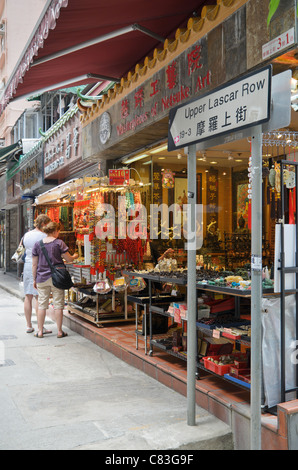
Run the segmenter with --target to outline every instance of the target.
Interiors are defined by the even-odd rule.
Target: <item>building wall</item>
[[[18,237],[19,237],[18,233],[19,217],[18,208],[14,208],[6,211],[6,227],[5,248],[6,254],[5,267],[5,271],[13,272],[17,273],[17,265],[11,261],[11,257],[15,251],[19,243]]]
[[[48,0],[0,0],[0,23],[4,23],[4,33],[0,37],[0,95],[1,93],[1,87],[6,84],[26,44],[30,37],[34,27]],[[29,103],[26,99],[21,99],[9,104],[5,111],[0,118],[0,138],[5,138],[5,145],[9,145],[12,143],[10,133],[12,127],[25,109],[35,106],[36,102]]]
[[[0,0],[0,24],[4,25],[3,32],[0,31],[0,98],[6,83],[14,69],[25,46],[31,35],[35,25],[43,10],[48,0]],[[20,238],[21,213],[19,208],[15,207],[5,211],[4,226],[2,233],[3,242],[0,249],[4,253],[0,253],[1,261],[1,266],[7,271],[18,273],[19,268],[11,262],[11,257],[18,245]],[[4,147],[14,143],[11,136],[11,130],[14,125],[25,109],[31,108],[36,106],[37,102],[29,102],[25,99],[19,99],[9,104],[0,118],[0,139],[4,139]],[[0,201],[3,207],[6,197]]]

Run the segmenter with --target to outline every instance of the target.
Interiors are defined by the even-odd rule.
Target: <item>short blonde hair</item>
[[[49,224],[51,221],[50,217],[44,214],[40,214],[35,220],[34,222],[34,226],[40,230],[44,227],[42,226]]]

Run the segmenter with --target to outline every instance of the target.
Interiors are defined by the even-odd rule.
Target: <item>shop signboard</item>
[[[79,121],[79,117],[75,115],[74,117],[62,125],[51,137],[46,140],[44,148],[44,177],[47,179],[65,179],[68,175],[70,173],[69,168],[80,164],[79,160],[81,160],[81,151],[80,138],[81,130]]]
[[[128,169],[110,169],[109,172],[109,185],[114,186],[120,186],[125,184],[129,184],[130,174],[130,170]]]
[[[169,121],[168,150],[170,151],[184,147],[192,144],[228,134],[246,128],[267,122],[270,120],[271,97],[271,81],[272,69],[270,65],[260,70],[252,73],[227,85],[218,88],[212,92],[206,94],[198,99],[192,100],[188,104],[179,106],[174,109],[170,110]]]
[[[23,194],[32,194],[36,190],[43,186],[44,182],[43,173],[43,162],[42,158],[44,153],[40,150],[39,153],[32,158],[25,162],[24,164],[20,165],[20,182],[21,190]]]
[[[106,159],[114,159],[123,155],[123,149],[116,144],[122,141],[128,142],[126,149],[126,155],[130,150],[135,151],[136,147],[141,148],[151,140],[155,141],[164,138],[167,132],[167,117],[170,109],[215,87],[217,83],[218,77],[213,76],[212,69],[216,63],[212,60],[212,56],[208,57],[208,49],[207,36],[198,41],[168,63],[162,68],[156,67],[156,72],[151,74],[148,79],[142,82],[115,104],[111,106],[103,113],[94,119],[87,125],[82,127],[82,145],[83,159],[101,156]],[[153,126],[155,130],[145,131]],[[166,117],[165,123],[160,122]],[[139,131],[144,131],[142,136]],[[152,61],[157,63],[156,58]]]
[[[9,206],[13,206],[18,204],[21,198],[20,181],[20,175],[17,171],[8,181],[7,179],[6,188],[6,204],[5,208],[9,208]]]

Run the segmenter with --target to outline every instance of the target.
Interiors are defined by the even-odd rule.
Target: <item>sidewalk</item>
[[[11,275],[13,274],[5,273],[1,268],[0,270],[0,288],[11,294],[16,297],[22,300],[24,299],[24,295],[22,283],[16,278],[16,275]]]
[[[52,329],[53,334],[40,339],[26,333],[22,288],[14,277],[0,271],[0,293],[1,297],[0,316],[0,356],[0,450],[15,450],[27,449],[46,450],[122,450],[233,449],[232,428],[197,405],[196,412],[196,426],[187,426],[187,399],[183,396],[123,361],[79,334],[65,327],[70,337],[63,339],[56,338],[56,324],[47,318],[47,328]],[[37,318],[33,315],[34,327]]]

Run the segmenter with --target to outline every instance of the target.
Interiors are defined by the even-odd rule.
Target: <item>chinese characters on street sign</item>
[[[169,136],[168,149],[171,151],[185,146],[252,126],[266,122],[270,119],[271,89],[271,65],[261,70],[249,75],[226,86],[221,87],[216,90],[186,104],[175,108],[170,111],[169,126]]]

